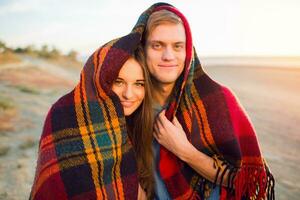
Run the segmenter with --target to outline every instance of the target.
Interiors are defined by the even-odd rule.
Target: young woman
[[[153,188],[152,149],[151,151],[153,117],[152,116],[150,85],[150,79],[146,69],[144,56],[141,48],[126,37],[111,41],[99,49],[89,58],[82,71],[80,81],[74,90],[60,98],[51,108],[46,119],[39,146],[39,151],[35,179],[29,199],[142,199],[151,198]]]
[[[148,71],[146,67],[145,58],[142,47],[139,47],[136,51],[134,57],[129,58],[122,67],[117,78],[113,81],[112,89],[118,96],[123,107],[125,117],[126,117],[128,133],[134,148],[137,162],[140,186],[139,184],[138,200],[146,198],[151,199],[153,194],[153,183],[154,185],[153,174],[152,152],[151,148],[153,136],[152,135],[153,116],[152,109],[152,98],[150,89],[151,87],[151,82]]]

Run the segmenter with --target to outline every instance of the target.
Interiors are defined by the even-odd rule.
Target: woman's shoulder
[[[72,91],[68,93],[59,98],[51,107],[48,112],[46,118],[44,122],[43,131],[41,138],[45,137],[56,132],[64,129],[68,127],[76,127],[76,116],[74,100],[74,95],[73,91]]]
[[[63,107],[70,106],[74,106],[74,90],[72,90],[72,91],[62,96],[52,105],[50,110],[62,109]]]

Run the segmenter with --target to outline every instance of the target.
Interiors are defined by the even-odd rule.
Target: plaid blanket
[[[238,101],[229,89],[212,80],[203,70],[192,44],[191,33],[186,19],[177,9],[168,4],[158,2],[142,13],[130,34],[107,43],[90,56],[81,73],[80,82],[72,91],[59,99],[51,108],[47,116],[40,142],[35,179],[29,199],[137,199],[138,183],[136,160],[126,130],[126,124],[121,105],[117,97],[110,89],[111,82],[116,78],[121,67],[141,42],[142,38],[149,15],[156,10],[167,9],[180,16],[185,26],[187,38],[187,54],[185,70],[177,82],[173,98],[168,107],[166,114],[169,119],[176,115],[181,123],[191,143],[199,150],[214,158],[218,172],[215,177],[224,176],[225,171],[229,171],[228,188],[222,187],[221,199],[251,199],[262,199],[266,196],[270,199],[274,199],[274,180],[261,154],[253,127]],[[165,149],[161,148],[160,162],[158,168],[170,194],[173,199],[203,199],[214,185],[199,175],[191,168]]]
[[[66,199],[137,199],[138,186],[137,167],[133,149],[127,135],[125,118],[123,113],[123,109],[118,98],[111,90],[112,81],[116,79],[120,69],[139,44],[140,38],[139,34],[132,33],[124,37],[112,41],[97,50],[90,56],[81,73],[80,80],[74,90],[59,99],[51,108],[47,116],[40,141],[37,165],[35,178],[30,197],[30,199],[57,199],[61,200]]]

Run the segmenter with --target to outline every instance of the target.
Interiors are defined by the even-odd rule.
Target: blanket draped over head
[[[138,187],[137,167],[135,157],[132,146],[128,138],[126,127],[126,121],[124,116],[123,109],[118,97],[111,90],[112,81],[116,79],[122,66],[134,51],[139,44],[140,33],[132,33],[124,37],[112,41],[106,44],[97,50],[90,56],[81,73],[79,82],[76,86],[74,90],[59,99],[51,108],[47,116],[39,145],[39,151],[35,178],[30,197],[30,199],[52,200],[75,199],[137,199]]]
[[[157,167],[172,199],[205,199],[217,182],[218,177],[223,178],[224,174],[228,173],[228,187],[221,187],[221,199],[274,199],[274,180],[265,161],[262,157],[253,127],[237,99],[229,89],[211,79],[203,70],[192,44],[191,32],[187,21],[183,15],[171,5],[163,3],[156,3],[142,14],[132,31],[128,35],[105,44],[91,55],[81,72],[80,81],[74,90],[59,99],[51,108],[46,119],[40,142],[36,174],[30,197],[32,199],[137,199],[138,183],[137,168],[134,153],[126,131],[126,123],[122,107],[117,96],[110,89],[112,81],[116,78],[121,67],[141,42],[149,15],[157,10],[166,9],[176,14],[182,19],[186,33],[186,55],[185,70],[176,83],[173,95],[167,109],[166,115],[170,120],[176,115],[186,133],[189,140],[198,150],[214,158],[217,171],[215,183],[209,182],[190,167],[164,148],[160,152],[160,161]]]

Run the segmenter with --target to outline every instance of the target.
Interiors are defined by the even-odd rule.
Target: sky
[[[75,50],[84,56],[88,55],[105,43],[115,38],[123,36],[129,33],[135,24],[140,14],[150,6],[159,1],[147,0],[42,0],[0,0],[0,40],[12,47],[32,45],[39,47],[44,44],[55,47],[66,53],[71,50]],[[166,2],[176,6],[187,18],[191,27],[194,42],[198,55],[207,56],[300,56],[300,0],[196,0],[167,0]]]

